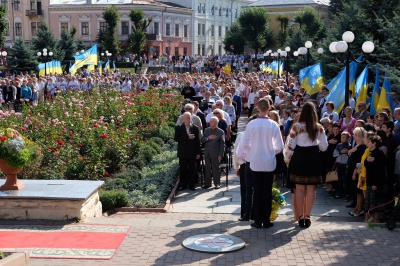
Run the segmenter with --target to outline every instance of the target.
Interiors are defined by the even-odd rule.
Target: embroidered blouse
[[[304,123],[295,123],[291,129],[289,134],[283,151],[285,163],[288,164],[293,154],[294,149],[297,145],[303,147],[315,146],[318,145],[320,151],[325,151],[328,146],[327,138],[323,127],[319,124],[317,124],[318,131],[316,139],[313,142],[309,137],[306,131],[306,127]]]

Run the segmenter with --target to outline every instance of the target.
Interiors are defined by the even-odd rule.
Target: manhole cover
[[[202,234],[200,235],[193,236],[184,240],[182,244],[186,248],[197,251],[215,253],[220,253],[229,252],[241,249],[245,246],[245,242],[241,239],[234,236],[222,234]]]

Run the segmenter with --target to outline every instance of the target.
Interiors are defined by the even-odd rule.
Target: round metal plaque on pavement
[[[202,252],[217,253],[222,253],[235,251],[240,249],[245,246],[245,242],[241,239],[234,236],[223,234],[199,234],[201,235],[192,236],[188,238],[183,241],[182,245],[188,249]]]

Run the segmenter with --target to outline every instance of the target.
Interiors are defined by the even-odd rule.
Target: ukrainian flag
[[[224,73],[226,74],[230,74],[231,72],[231,67],[227,62],[226,64],[223,68]]]
[[[113,61],[113,71],[115,71],[116,70],[115,61]]]
[[[330,91],[337,83],[342,75],[345,71],[345,69],[344,69],[340,71],[337,76],[333,79],[332,80],[327,86],[328,90]]]
[[[73,75],[77,72],[78,66],[77,68],[76,63],[74,64],[71,66],[70,65],[69,72]]]
[[[75,56],[74,55],[76,68],[79,68],[85,65],[94,64],[98,63],[97,44],[95,44],[89,49],[81,54]]]
[[[90,72],[95,70],[95,68],[94,64],[91,64],[87,66],[87,70],[90,74]]]
[[[320,92],[324,83],[324,79],[323,79],[321,63],[317,63],[317,64],[310,66],[300,70],[299,75],[299,79],[302,87],[306,89],[304,90],[310,95]]]
[[[40,76],[45,76],[45,64],[43,63],[39,64],[38,63],[39,75]]]
[[[279,75],[278,74],[278,63],[277,61],[273,61],[270,65],[268,69],[270,73],[271,72],[273,74]]]
[[[327,101],[331,101],[334,103],[335,107],[335,111],[339,113],[343,109],[345,102],[345,93],[346,73],[346,68],[339,73],[340,75],[332,86],[328,95],[326,99]],[[350,85],[349,90],[351,87],[352,82],[353,84],[352,77],[355,77],[357,70],[358,66],[357,62],[362,60],[362,55],[360,55],[360,56],[356,61],[352,61],[350,64],[349,71],[349,79]],[[354,87],[355,85],[355,80],[354,82]]]
[[[360,75],[357,79],[356,84],[355,95],[356,99],[356,103],[362,102],[366,102],[367,97],[368,85],[368,64],[364,69]],[[358,111],[358,105],[356,105],[356,111]]]
[[[105,71],[109,71],[110,69],[110,60],[108,60],[105,65],[104,68]]]
[[[389,107],[392,115],[394,110],[392,99],[392,95],[391,97],[392,92],[390,82],[388,78],[388,74],[386,71],[385,75],[379,98],[379,100],[376,111],[378,112],[376,113],[380,113],[384,107]],[[388,69],[388,66],[385,67]]]
[[[56,60],[54,60],[48,63],[50,64],[47,66],[48,72],[48,73],[57,74],[62,74],[61,62]]]
[[[350,72],[349,85],[349,89],[350,91],[351,89],[353,97],[355,94],[356,78],[356,73],[358,68],[358,64],[355,64],[355,71],[352,71],[351,66],[350,68]],[[363,57],[362,53],[357,60],[358,62],[362,61]]]
[[[374,88],[372,93],[370,109],[370,113],[375,115],[377,112],[377,108],[378,106],[381,89],[379,83],[379,72],[378,65],[376,65],[376,72],[375,83]]]
[[[99,62],[97,68],[98,69],[100,74],[102,74],[102,63],[104,62],[100,61]]]

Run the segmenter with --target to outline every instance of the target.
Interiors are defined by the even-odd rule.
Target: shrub
[[[134,165],[129,165],[124,171],[115,175],[115,178],[118,178],[126,180],[130,182],[130,181],[141,177],[141,173],[139,168]]]
[[[119,189],[123,189],[128,190],[130,185],[130,181],[126,179],[120,178],[110,178],[105,182],[104,187],[107,190]]]
[[[104,157],[107,161],[107,166],[106,171],[109,173],[113,173],[120,170],[124,164],[126,160],[127,157],[124,151],[125,150],[118,149],[114,147],[108,147],[104,153]]]
[[[142,156],[146,163],[149,163],[152,159],[155,154],[157,154],[157,151],[152,147],[146,143],[140,149],[140,156]]]
[[[165,144],[163,140],[164,139],[162,139],[158,137],[153,137],[148,140],[151,141],[152,141],[158,144],[160,147],[164,145]]]
[[[160,153],[161,151],[161,146],[152,140],[150,138],[150,140],[146,142],[146,146],[147,145],[153,148],[156,152],[156,153]]]
[[[99,192],[100,200],[102,204],[102,210],[103,212],[107,211],[111,211],[118,207],[123,207],[128,206],[129,201],[128,198],[128,194],[126,191],[122,190],[100,190]]]

